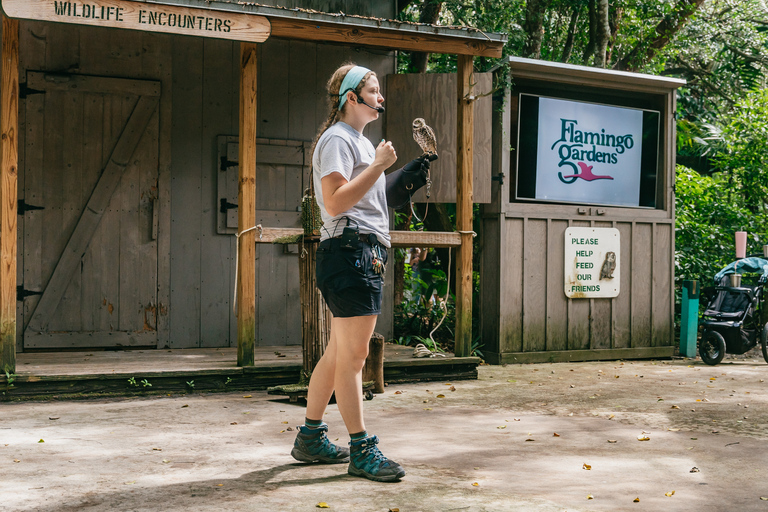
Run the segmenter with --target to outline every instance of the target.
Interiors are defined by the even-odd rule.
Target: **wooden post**
[[[237,288],[238,366],[254,366],[256,309],[255,270],[255,229],[243,234],[246,229],[254,227],[256,222],[255,197],[256,145],[257,107],[257,45],[252,43],[241,43],[240,96],[239,137],[238,231],[240,234],[238,248],[239,266],[238,264]]]
[[[2,372],[15,373],[16,365],[16,320],[17,220],[18,112],[19,90],[19,21],[2,16],[2,60],[0,82],[0,276],[0,368]]]
[[[473,78],[473,56],[458,55],[457,73],[458,93],[457,124],[457,192],[456,217],[457,229],[461,234],[461,245],[458,251],[456,266],[456,304],[455,355],[461,357],[470,355],[472,336],[472,295],[473,287],[472,270],[473,248],[472,223],[473,205],[473,101],[471,97]]]

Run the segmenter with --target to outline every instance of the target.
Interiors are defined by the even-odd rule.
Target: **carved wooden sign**
[[[9,17],[27,19],[157,32],[254,42],[263,42],[269,37],[271,29],[270,22],[263,16],[229,12],[120,0],[63,1],[57,0],[2,0],[2,8]]]

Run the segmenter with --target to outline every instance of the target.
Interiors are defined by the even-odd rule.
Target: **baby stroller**
[[[706,364],[715,365],[721,362],[725,353],[742,354],[752,349],[760,342],[764,358],[768,363],[768,323],[764,324],[763,300],[764,288],[768,278],[768,260],[756,257],[748,257],[731,263],[714,276],[715,287],[706,287],[703,292],[709,301],[701,319],[702,334],[699,346],[699,355]],[[756,284],[744,284],[740,283],[742,274],[758,274]]]

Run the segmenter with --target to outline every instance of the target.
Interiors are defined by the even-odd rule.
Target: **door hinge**
[[[492,176],[492,181],[497,181],[501,184],[499,185],[503,185],[504,181],[505,174],[503,173],[498,173],[498,175],[494,176]]]
[[[19,99],[26,99],[29,95],[38,94],[45,94],[46,91],[42,90],[37,90],[29,88],[26,83],[19,83]]]
[[[220,212],[223,213],[227,213],[228,210],[238,208],[238,205],[233,203],[229,203],[226,198],[221,198],[220,201]]]
[[[36,295],[42,295],[43,292],[25,290],[22,285],[18,285],[17,288],[17,301],[23,301],[26,297]]]
[[[32,205],[28,204],[23,200],[18,200],[17,213],[22,216],[25,212],[29,211],[38,210],[42,210],[46,207]]]
[[[222,156],[220,160],[220,171],[225,172],[231,167],[235,167],[239,165],[238,161],[234,161],[228,160],[226,156]]]

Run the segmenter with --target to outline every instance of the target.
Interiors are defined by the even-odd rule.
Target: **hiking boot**
[[[376,435],[356,441],[350,441],[350,461],[348,472],[351,475],[364,477],[376,481],[388,482],[397,481],[405,475],[405,472],[399,464],[384,457],[376,445],[380,442]]]
[[[349,449],[332,444],[327,437],[328,425],[323,423],[320,427],[313,429],[303,426],[297,426],[298,432],[291,454],[296,460],[312,463],[312,462],[331,463],[344,463],[349,461]]]

